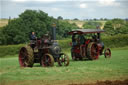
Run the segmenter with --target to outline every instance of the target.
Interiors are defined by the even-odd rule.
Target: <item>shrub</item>
[[[104,43],[106,47],[116,48],[117,47],[123,47],[128,45],[128,34],[124,35],[118,34],[120,35],[111,36],[107,36],[102,38],[102,40]]]
[[[9,55],[13,55],[18,54],[19,50],[23,45],[24,47],[24,44],[20,44],[18,45],[12,45],[0,46],[0,56],[1,58],[6,56]]]

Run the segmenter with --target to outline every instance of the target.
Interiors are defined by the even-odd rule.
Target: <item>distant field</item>
[[[74,20],[65,20],[72,24],[73,23],[75,23],[78,27],[82,28],[84,28],[81,26],[84,26],[82,25],[88,21],[86,21]],[[8,19],[0,19],[0,27],[2,27],[8,24]],[[106,21],[95,21],[97,22],[101,22],[102,24],[101,28],[102,30]]]
[[[84,27],[82,27],[84,23],[89,22],[87,21],[74,20],[66,20],[70,23],[75,23],[78,27],[82,28]],[[106,21],[95,21],[97,22],[101,22],[102,24],[101,29],[103,29]]]
[[[0,19],[0,27],[2,27],[8,24],[8,19]]]
[[[93,83],[97,81],[98,80],[121,80],[128,79],[128,67],[127,69],[128,63],[128,55],[127,57],[128,48],[119,48],[117,49],[112,49],[112,57],[109,59],[105,59],[104,56],[99,56],[101,57],[97,60],[91,61],[72,61],[70,57],[70,65],[67,67],[59,67],[56,62],[54,66],[54,67],[45,68],[41,67],[40,66],[39,64],[35,64],[34,67],[30,68],[20,68],[19,65],[18,58],[17,56],[19,55],[16,55],[11,58],[0,58],[0,85],[61,85],[76,84],[89,83]],[[70,52],[66,53],[70,56],[70,54]]]
[[[84,21],[74,20],[68,20],[68,22],[72,24],[73,23],[75,23],[78,27],[82,28],[82,27],[85,22]]]

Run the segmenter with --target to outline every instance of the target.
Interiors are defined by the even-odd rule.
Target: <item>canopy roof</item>
[[[70,32],[67,33],[71,35],[74,34],[84,34],[95,33],[99,33],[104,32],[104,30],[98,29],[77,29],[73,30]]]

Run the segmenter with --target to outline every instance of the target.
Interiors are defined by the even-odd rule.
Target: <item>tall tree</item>
[[[62,16],[58,16],[57,20],[58,19],[59,20],[63,20],[63,17]]]
[[[58,36],[62,37],[60,38],[64,37],[63,34],[67,31],[71,30],[71,29],[75,28],[75,26],[67,22],[62,22],[52,17],[49,17],[48,14],[40,10],[27,10],[18,16],[20,17],[15,19],[10,20],[10,21],[8,25],[4,27],[3,28],[0,32],[0,40],[3,42],[0,42],[0,44],[15,44],[24,43],[29,41],[29,37],[31,32],[34,31],[39,38],[43,36],[42,35],[48,32],[48,31],[51,32],[52,24],[55,23],[56,23],[58,27],[57,30]]]

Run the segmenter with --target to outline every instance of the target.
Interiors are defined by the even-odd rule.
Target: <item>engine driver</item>
[[[32,32],[30,38],[31,47],[34,49],[36,42],[37,36],[36,38],[35,32]]]

